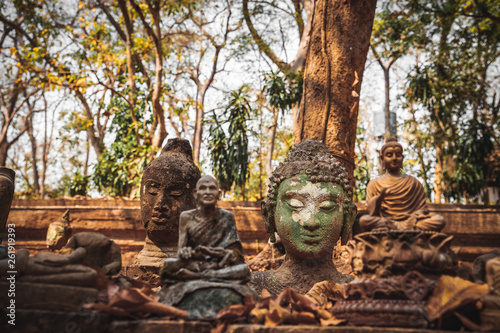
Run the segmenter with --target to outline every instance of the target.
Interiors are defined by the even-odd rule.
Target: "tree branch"
[[[268,57],[277,65],[280,70],[285,71],[289,69],[290,65],[281,60],[270,48],[268,44],[263,40],[256,30],[251,20],[248,9],[248,0],[243,0],[243,14],[248,27],[251,33],[252,37],[256,43],[260,51]]]

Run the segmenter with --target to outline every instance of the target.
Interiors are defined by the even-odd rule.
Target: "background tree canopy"
[[[266,192],[267,176],[288,152],[297,123],[303,90],[303,71],[310,39],[315,0],[254,1],[250,0],[174,1],[152,0],[7,0],[0,3],[0,79],[0,164],[17,170],[17,197],[39,198],[77,195],[137,197],[142,170],[155,156],[167,137],[184,137],[192,142],[195,160],[204,172],[216,175],[228,199],[259,200]],[[464,202],[477,199],[487,187],[500,188],[499,154],[500,3],[492,0],[416,1],[378,0],[369,54],[359,101],[360,108],[356,138],[355,200],[363,200],[367,181],[378,175],[376,153],[384,135],[396,132],[407,148],[405,169],[421,179],[431,200],[438,202]],[[398,120],[392,128],[387,120],[382,133],[377,133],[378,113]]]

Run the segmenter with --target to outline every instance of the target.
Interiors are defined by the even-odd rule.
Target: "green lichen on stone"
[[[209,288],[205,289],[200,289],[185,296],[182,300],[176,307],[188,311],[188,319],[214,319],[217,317],[217,313],[222,309],[235,304],[243,304],[243,298],[240,294],[229,288]]]
[[[277,203],[275,215],[276,230],[284,243],[289,243],[285,247],[294,251],[311,256],[324,255],[331,248],[333,243],[339,238],[344,220],[344,204],[345,192],[341,186],[330,182],[312,182],[310,174],[300,173],[280,183],[278,190]]]

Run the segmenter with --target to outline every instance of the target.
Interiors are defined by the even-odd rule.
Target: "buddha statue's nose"
[[[307,229],[305,230],[313,231],[320,227],[318,223],[317,223],[315,214],[312,212],[310,212],[307,217],[308,218],[303,219],[302,223],[301,223],[303,228]]]
[[[168,195],[164,193],[160,193],[158,198],[154,206],[154,209],[158,211],[168,211],[170,207],[171,203]]]

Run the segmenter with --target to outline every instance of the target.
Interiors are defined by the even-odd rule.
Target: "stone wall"
[[[145,231],[140,220],[140,206],[138,200],[112,199],[76,199],[34,200],[14,200],[8,223],[15,223],[17,248],[27,248],[33,251],[46,250],[45,242],[46,232],[50,223],[59,220],[66,209],[70,210],[71,225],[74,233],[85,231],[94,231],[99,232],[113,239],[120,245],[125,256],[124,261],[132,260],[136,253],[141,249],[145,236]],[[477,255],[488,252],[494,248],[500,248],[500,206],[471,206],[446,204],[442,205],[428,204],[431,212],[443,215],[448,224],[443,231],[455,236],[453,245],[462,260],[473,260]],[[252,256],[258,253],[265,245],[267,241],[267,236],[260,212],[260,203],[236,201],[234,202],[219,202],[219,206],[234,213],[238,230],[247,256]],[[365,203],[358,203],[358,212],[365,213]]]

